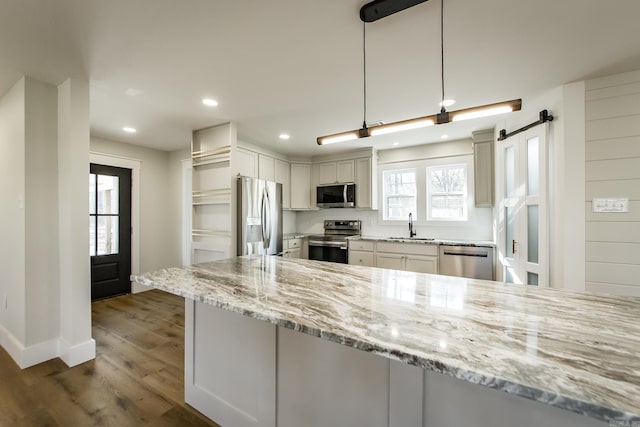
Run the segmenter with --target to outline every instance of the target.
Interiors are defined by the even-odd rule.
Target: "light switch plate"
[[[594,198],[592,201],[592,212],[603,213],[622,213],[629,212],[629,198]]]

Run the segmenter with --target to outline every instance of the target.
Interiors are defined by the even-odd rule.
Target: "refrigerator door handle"
[[[262,225],[263,235],[262,233],[263,241],[263,248],[267,251],[270,246],[271,235],[270,200],[268,192],[265,186],[263,192],[261,209],[262,207]]]

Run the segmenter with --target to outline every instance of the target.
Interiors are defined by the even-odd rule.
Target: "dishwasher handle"
[[[446,249],[443,253],[444,255],[457,256],[478,257],[480,257],[484,258],[488,257],[488,253],[486,252],[479,253],[461,252],[456,252],[446,251]]]

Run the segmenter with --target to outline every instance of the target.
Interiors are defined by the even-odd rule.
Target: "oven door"
[[[309,260],[315,260],[340,263],[347,263],[347,247],[346,242],[313,241],[309,241],[308,252],[309,250]]]

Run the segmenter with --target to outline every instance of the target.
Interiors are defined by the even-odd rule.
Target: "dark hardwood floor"
[[[184,299],[153,289],[141,294],[127,295],[92,303],[93,335],[97,345],[97,359],[69,369],[61,360],[55,359],[21,371],[7,353],[0,347],[0,426],[159,426],[218,426],[184,403]]]

